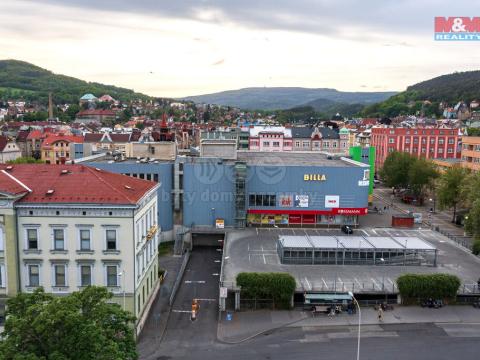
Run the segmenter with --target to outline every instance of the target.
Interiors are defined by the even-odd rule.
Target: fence
[[[172,290],[169,301],[169,305],[172,306],[173,303],[176,295],[176,293],[181,283],[182,278],[190,257],[190,253],[188,250],[184,255],[181,267],[178,273],[173,287]]]
[[[432,229],[447,237],[451,240],[452,240],[459,245],[466,248],[471,251],[472,249],[472,245],[473,241],[472,237],[468,236],[455,235],[450,233],[449,232],[442,229],[437,226],[433,226]]]
[[[243,310],[255,310],[264,309],[273,310],[275,309],[275,305],[273,300],[271,299],[242,299],[241,297],[240,302],[240,309]]]

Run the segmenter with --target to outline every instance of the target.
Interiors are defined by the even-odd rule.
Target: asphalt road
[[[275,331],[238,345],[213,344],[207,350],[200,343],[198,349],[194,343],[190,343],[190,352],[181,354],[178,358],[176,351],[158,359],[250,359],[309,360],[313,359],[336,360],[355,359],[357,346],[356,327],[342,327],[322,328],[316,327],[311,329],[299,328],[285,328]],[[433,324],[410,324],[408,325],[389,325],[364,327],[361,348],[360,359],[381,360],[387,359],[402,360],[435,360],[460,358],[463,360],[478,359],[479,355],[480,325],[451,324],[441,326]]]
[[[151,360],[160,360],[194,355],[198,351],[208,351],[213,348],[216,341],[216,336],[218,312],[218,302],[219,290],[218,286],[222,252],[217,247],[195,247],[191,254],[190,260],[175,299],[163,339],[154,353],[140,354],[140,359]],[[190,317],[191,305],[194,298],[199,299],[200,307],[197,320],[191,321]]]

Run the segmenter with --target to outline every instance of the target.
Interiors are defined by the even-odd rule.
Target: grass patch
[[[163,242],[159,244],[158,249],[159,256],[169,255],[173,253],[174,243],[173,241],[169,242]]]

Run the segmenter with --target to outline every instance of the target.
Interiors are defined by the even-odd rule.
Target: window
[[[66,285],[66,266],[64,265],[54,265],[54,286],[59,287],[65,287]]]
[[[5,268],[4,264],[0,264],[0,288],[4,288],[6,287],[5,272]]]
[[[92,269],[90,265],[81,265],[80,268],[80,285],[83,286],[88,286],[92,285]]]
[[[453,148],[448,148],[447,151],[449,154],[453,153],[453,151],[454,153]]]
[[[64,229],[55,229],[53,230],[54,242],[54,250],[63,250],[65,249],[64,236]]]
[[[249,197],[249,206],[269,206],[273,207],[276,206],[276,195],[268,195],[250,194]]]
[[[39,285],[39,265],[28,265],[27,270],[28,268],[28,286],[31,287],[38,287]]]
[[[438,144],[441,145],[445,144],[444,143],[444,139],[442,138],[441,138],[438,140]]]
[[[448,144],[454,144],[455,141],[454,138],[449,138],[448,140]]]
[[[330,143],[328,141],[325,141],[323,142],[324,148],[329,148]]]
[[[81,229],[80,232],[80,250],[91,250],[91,239],[90,230],[86,229]]]
[[[280,146],[280,142],[276,141],[273,142],[273,147],[279,147]]]
[[[438,151],[439,155],[441,153],[443,153],[443,148],[439,148]]]
[[[264,146],[268,147],[270,144],[270,142],[268,141],[264,141],[263,143],[263,147]]]
[[[415,144],[418,144],[418,139],[416,136],[413,140],[414,145]]]
[[[37,229],[27,229],[27,237],[28,245],[27,243],[28,249],[38,249],[38,234]]]
[[[405,144],[410,144],[410,138],[406,138],[405,140]]]
[[[118,281],[117,266],[115,265],[108,265],[107,267],[106,265],[107,284],[108,287],[114,287],[118,286]]]
[[[295,141],[295,147],[300,147],[300,141]]]
[[[337,142],[334,141],[332,144],[334,148],[337,148]]]
[[[309,148],[310,146],[310,142],[308,141],[303,141],[302,143],[302,147],[305,148]]]
[[[320,146],[320,142],[316,141],[313,143],[314,147],[315,148],[319,148]]]
[[[107,250],[117,250],[117,243],[116,245],[117,239],[117,234],[116,230],[112,229],[108,229],[107,231],[106,229],[106,242]]]
[[[393,138],[389,138],[389,143],[391,144],[395,143],[395,139]]]
[[[0,228],[0,251],[4,251],[4,233],[2,228]]]

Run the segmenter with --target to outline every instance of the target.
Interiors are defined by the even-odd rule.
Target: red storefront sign
[[[290,223],[294,223],[291,220],[293,216],[297,222],[296,217],[297,215],[300,223],[302,215],[361,215],[367,215],[368,211],[368,208],[333,208],[329,210],[278,210],[254,209],[250,209],[246,212],[253,214],[288,214],[290,219]]]

